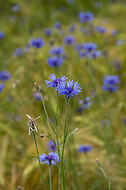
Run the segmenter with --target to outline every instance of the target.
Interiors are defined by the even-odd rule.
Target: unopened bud
[[[40,138],[44,138],[45,136],[46,135],[42,134],[41,133]]]
[[[65,80],[68,80],[68,78],[67,76]]]
[[[99,162],[98,158],[97,160],[96,158],[96,162]]]
[[[96,158],[96,162],[99,167],[101,167],[101,162],[97,159]]]
[[[39,86],[35,81],[34,85],[37,91],[38,89],[39,91]]]
[[[23,188],[20,186],[18,186],[18,189],[21,190]]]

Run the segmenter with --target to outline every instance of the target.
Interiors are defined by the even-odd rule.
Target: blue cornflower
[[[75,24],[71,26],[68,31],[70,33],[74,32],[76,28],[76,25]]]
[[[75,2],[75,0],[66,0],[68,4],[74,4]]]
[[[0,71],[0,80],[2,81],[6,81],[10,79],[11,78],[11,74],[9,72],[5,71]]]
[[[55,152],[56,151],[56,147],[54,143],[52,142],[54,141],[49,140],[48,144],[47,142],[48,150]]]
[[[97,45],[95,43],[91,42],[87,43],[85,43],[83,44],[83,48],[88,52],[90,52],[96,49],[97,47]]]
[[[90,145],[80,145],[79,149],[78,147],[78,152],[79,152],[82,153],[80,152],[86,153],[90,152],[92,150],[92,146]]]
[[[83,45],[82,44],[78,44],[75,46],[75,50],[79,52],[83,49]]]
[[[44,43],[45,42],[41,39],[43,38],[38,38],[36,39],[31,39],[30,41],[30,45],[34,47],[39,48],[43,47]]]
[[[61,24],[62,23],[58,22],[53,26],[57,29],[61,29]]]
[[[76,41],[74,37],[75,36],[68,35],[70,36],[66,36],[64,39],[64,44],[67,45],[73,45]]]
[[[57,55],[57,56],[65,54],[64,53],[64,48],[62,47],[55,47],[49,51],[50,54],[54,54]]]
[[[2,92],[5,85],[3,84],[5,83],[1,83],[0,86],[0,94]]]
[[[92,21],[94,17],[94,14],[90,12],[85,12],[87,13],[81,12],[80,13],[78,16],[79,19],[81,23],[89,22],[93,22]]]
[[[79,57],[82,58],[86,57],[87,56],[87,52],[83,51],[80,51],[79,53]]]
[[[0,31],[0,41],[4,36],[5,35],[4,32]]]
[[[126,118],[124,118],[123,121],[124,124],[126,124]]]
[[[59,84],[57,85],[56,89],[60,95],[65,95],[66,98],[69,99],[74,96],[77,95],[78,95],[79,92],[81,92],[81,87],[78,82],[73,82],[73,79],[72,81],[68,80],[66,85],[65,81],[63,81]]]
[[[19,10],[19,6],[16,2],[11,8],[12,11],[14,12],[18,12]]]
[[[111,32],[111,36],[115,36],[117,34],[117,30],[115,29],[114,28]]]
[[[43,164],[53,165],[57,165],[55,164],[59,162],[59,157],[58,153],[52,152],[51,152],[47,155],[45,154],[39,155],[40,162],[43,162]]]
[[[29,47],[30,47],[28,43],[24,48],[24,52],[29,52]]]
[[[23,52],[21,48],[17,48],[13,53],[14,56],[22,56],[23,54]]]
[[[120,39],[116,41],[116,45],[120,46],[124,44],[124,39]]]
[[[49,29],[45,29],[44,33],[46,33],[44,34],[48,36],[52,35],[52,30],[48,28]]]
[[[63,58],[61,57],[53,56],[55,57],[50,57],[47,59],[48,65],[52,67],[56,67],[60,66],[63,62]]]
[[[107,29],[99,26],[97,26],[96,29],[97,32],[102,34],[106,33]]]
[[[66,77],[64,76],[61,77],[63,78],[56,78],[54,74],[52,74],[52,76],[51,74],[49,78],[53,81],[49,81],[45,80],[46,84],[47,85],[49,85],[47,87],[55,88],[58,84],[62,84],[60,83],[66,80]]]
[[[39,101],[41,101],[42,100],[41,95],[37,92],[33,94],[34,98]]]
[[[82,104],[81,108],[84,109],[89,109],[92,103],[94,103],[89,99],[91,98],[87,96],[84,100],[80,100],[79,103],[80,104]]]
[[[101,55],[101,51],[97,50],[98,51],[95,50],[91,52],[88,56],[90,58],[97,58]]]
[[[98,9],[102,8],[102,2],[95,2],[94,5],[96,9]]]
[[[118,75],[114,75],[116,76],[107,76],[103,79],[103,83],[104,83],[102,87],[102,90],[113,92],[117,91],[119,87],[120,86],[116,86],[119,84],[119,81],[120,83]]]

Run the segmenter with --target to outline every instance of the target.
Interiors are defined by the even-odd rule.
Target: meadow
[[[126,1],[66,0],[55,1],[51,0],[21,1],[6,0],[6,2],[0,0],[0,110],[0,190],[14,190],[18,189],[31,190],[44,190],[45,188],[41,177],[40,164],[41,166],[44,179],[47,189],[51,190],[107,190],[108,188],[104,174],[98,165],[97,161],[101,163],[108,178],[112,185],[111,190],[126,190],[126,98],[126,37],[125,33],[126,29],[125,21],[126,13]],[[50,152],[59,157],[51,162],[43,154],[49,155]],[[39,161],[36,150],[35,138],[36,138],[41,164]],[[49,174],[49,168],[51,168],[51,180]],[[63,179],[62,172],[66,175]],[[63,186],[63,180],[65,184],[65,189]],[[61,175],[61,182],[58,181]],[[62,153],[61,157],[58,155]]]

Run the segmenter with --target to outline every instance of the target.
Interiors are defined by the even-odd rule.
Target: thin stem
[[[61,170],[59,165],[59,169],[58,182],[58,190],[60,190],[61,182],[60,178],[61,176]]]
[[[66,105],[65,114],[65,118],[64,133],[64,137],[62,149],[62,159],[61,168],[62,182],[62,186],[63,190],[65,190],[65,175],[63,167],[64,155],[64,150],[67,137],[68,130],[67,127],[67,122],[68,108],[68,99],[66,99]]]
[[[108,190],[112,190],[111,181],[110,182],[102,166],[102,164],[97,158],[96,162],[97,164],[100,168],[103,174],[106,179],[107,184],[108,186]]]
[[[51,126],[52,129],[56,136],[56,132],[53,126],[50,121],[46,108],[45,104],[44,99],[39,89],[38,91],[42,99],[43,107],[44,107],[44,111],[45,113],[50,126]]]
[[[40,162],[38,149],[37,145],[36,136],[35,138],[35,133],[36,132],[32,131],[35,143],[37,154],[40,168],[42,179],[44,186],[45,190],[46,190],[45,180],[44,179],[42,169]]]
[[[49,186],[49,190],[53,189],[51,187],[51,165],[49,165],[49,179],[50,183]]]
[[[56,115],[56,134],[57,142],[58,150],[59,150],[59,146],[58,137],[58,90],[57,92],[57,102]],[[59,152],[59,151],[58,151],[58,152]]]
[[[57,146],[57,150],[60,158],[60,151],[59,146],[58,133],[58,122],[59,124],[58,119],[58,90],[57,93],[57,101],[56,114],[56,136]],[[61,184],[60,179],[60,167],[59,165],[59,169],[58,182],[59,182],[58,185],[58,190],[60,190],[60,182]],[[61,163],[61,158],[60,161],[59,163]]]

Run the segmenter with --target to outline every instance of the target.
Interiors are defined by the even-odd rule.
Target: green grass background
[[[69,108],[68,125],[70,131],[79,128],[78,132],[70,139],[66,147],[65,156],[65,160],[70,162],[66,178],[66,190],[107,190],[106,182],[95,161],[97,157],[102,162],[108,176],[111,178],[113,190],[126,190],[126,127],[122,120],[126,117],[126,53],[126,46],[125,42],[121,47],[115,45],[117,39],[126,39],[125,31],[126,31],[125,19],[126,15],[126,5],[125,1],[102,1],[102,8],[97,10],[94,6],[95,0],[85,1],[76,0],[74,4],[69,4],[65,1],[27,0],[17,1],[20,7],[19,12],[15,13],[11,12],[11,7],[15,1],[9,0],[5,1],[0,1],[0,30],[5,32],[5,36],[0,42],[0,70],[8,70],[12,75],[12,80],[5,82],[5,88],[0,95],[0,190],[16,190],[19,184],[26,190],[38,190],[43,189],[41,179],[38,163],[34,160],[36,153],[32,135],[28,137],[27,119],[25,115],[27,113],[34,118],[41,114],[41,118],[37,121],[39,133],[37,139],[40,153],[48,153],[46,144],[48,139],[40,139],[39,135],[48,133],[49,127],[43,109],[42,104],[34,99],[33,94],[35,92],[34,85],[35,80],[39,84],[43,92],[48,112],[51,119],[54,120],[56,111],[56,95],[53,90],[47,88],[44,81],[48,79],[49,75],[53,73],[58,77],[64,75],[80,83],[82,87],[82,93],[77,97],[75,97],[69,101]],[[92,41],[98,44],[98,49],[102,51],[108,51],[109,55],[107,59],[102,55],[99,59],[90,61],[87,66],[84,59],[79,59],[77,54],[72,47],[65,47],[67,58],[59,68],[52,68],[48,66],[47,61],[50,40],[54,40],[57,46],[63,45],[63,37],[68,34],[68,29],[73,23],[77,24],[77,28],[73,34],[79,44]],[[107,34],[103,36],[99,34],[94,34],[86,36],[79,32],[79,28],[83,26],[78,22],[78,13],[81,11],[91,11],[95,14],[95,18],[93,22],[94,26],[99,25],[108,28]],[[13,58],[13,51],[19,47],[23,48],[27,44],[32,37],[42,37],[45,42],[45,46],[41,49],[31,49],[29,53],[25,53],[22,57]],[[118,74],[120,79],[119,90],[115,93],[111,93],[102,91],[102,80],[105,75],[114,75]],[[91,96],[91,90],[96,90],[96,98],[93,99],[93,104],[89,110],[84,110],[82,114],[77,113],[79,99],[83,99],[87,96]],[[89,144],[93,146],[92,150],[88,155],[78,153],[77,148],[82,144]],[[59,96],[60,112],[60,122],[62,126],[64,122],[64,107],[65,99]],[[52,167],[52,189],[57,189],[57,167]],[[62,24],[63,35],[56,31],[53,26],[59,20]],[[53,28],[54,32],[52,37],[48,38],[44,35],[44,28]],[[121,70],[115,70],[112,64],[115,59],[120,59]],[[42,165],[46,182],[48,185],[48,166]],[[118,34],[114,37],[110,36],[111,29],[118,29]],[[101,120],[109,120],[110,124],[101,125]],[[63,134],[61,125],[60,127],[60,141]],[[15,17],[15,22],[10,21],[11,16]],[[65,13],[60,10],[65,6]]]

